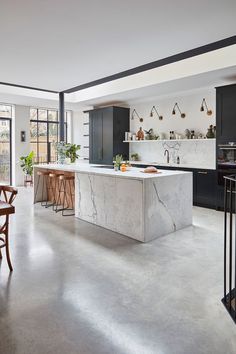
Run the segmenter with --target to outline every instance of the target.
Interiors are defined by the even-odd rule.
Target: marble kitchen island
[[[45,165],[36,165],[34,168],[34,185],[36,185],[37,175],[37,171],[44,169],[55,171],[61,171],[75,174],[75,216],[80,219],[119,233],[142,242],[147,242],[159,237],[176,231],[192,224],[192,172],[160,170],[159,174],[151,174],[143,173],[143,170],[139,168],[133,168],[129,171],[124,172],[116,171],[96,165],[92,165],[87,163],[79,163],[68,165],[51,164]]]

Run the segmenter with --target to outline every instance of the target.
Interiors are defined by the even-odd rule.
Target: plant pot
[[[71,158],[67,157],[67,159],[66,157],[64,163],[67,164],[71,164]]]

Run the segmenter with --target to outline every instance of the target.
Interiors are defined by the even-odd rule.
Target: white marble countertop
[[[151,161],[152,162],[144,161],[131,161],[129,162],[133,165],[143,165],[150,166],[155,165],[153,166],[170,167],[184,168],[195,169],[200,169],[213,170],[213,168],[210,168],[206,166],[201,166],[198,164],[199,165],[190,164],[183,164],[169,163],[169,164],[161,162]]]
[[[188,172],[176,170],[175,171],[171,170],[161,170],[160,173],[143,173],[141,168],[131,167],[127,172],[115,171],[114,169],[104,168],[100,168],[99,165],[90,164],[86,161],[79,161],[78,163],[72,164],[40,164],[33,167],[40,168],[73,172],[85,173],[101,175],[115,177],[126,178],[139,179],[158,178],[168,176],[178,175],[183,174],[190,173],[192,172]]]

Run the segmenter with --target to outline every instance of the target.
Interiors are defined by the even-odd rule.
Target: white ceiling
[[[228,37],[235,35],[236,31],[235,15],[236,11],[236,0],[200,0],[196,1],[182,0],[177,1],[169,0],[148,0],[144,1],[130,0],[121,1],[107,0],[49,0],[20,0],[2,0],[0,7],[0,41],[1,45],[0,66],[0,81],[5,82],[60,91],[162,58]]]
[[[214,87],[218,86],[231,84],[236,82],[236,66],[233,67],[212,71],[205,73],[182,78],[152,85],[133,90],[125,91],[120,93],[83,101],[83,107],[93,107],[107,105],[123,105],[125,104],[130,105],[143,102],[159,100],[167,96],[186,94],[187,91],[190,94],[198,90],[207,89],[214,89]]]

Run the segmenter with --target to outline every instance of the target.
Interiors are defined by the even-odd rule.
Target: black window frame
[[[37,152],[34,163],[36,164],[43,163],[49,163],[51,162],[50,157],[51,159],[50,149],[51,143],[49,140],[49,125],[52,124],[57,124],[57,141],[59,141],[59,126],[60,124],[58,119],[59,115],[59,114],[58,110],[51,108],[30,107],[30,110],[34,108],[37,112],[37,119],[30,119],[30,123],[33,122],[37,123],[37,143],[36,141],[37,147]],[[39,124],[42,123],[46,123],[47,125],[47,136],[46,143],[42,143],[47,145],[47,152],[46,161],[39,161],[39,144],[40,144],[38,132],[39,130]],[[66,110],[65,115],[65,124],[64,122],[65,130],[65,135],[66,139],[65,141],[67,144],[68,128],[68,113]],[[41,111],[44,110],[47,112],[47,118],[46,120],[42,120],[38,119],[39,113],[39,111]],[[57,113],[57,120],[48,120],[49,112],[53,111]],[[36,143],[31,141],[31,133],[30,136],[30,143]]]
[[[10,151],[10,179],[9,177],[10,182],[9,185],[13,184],[12,183],[12,112],[13,108],[10,104],[9,106],[11,107],[11,118],[9,117],[1,117],[0,115],[0,121],[5,121],[9,122],[10,138],[9,137]]]

